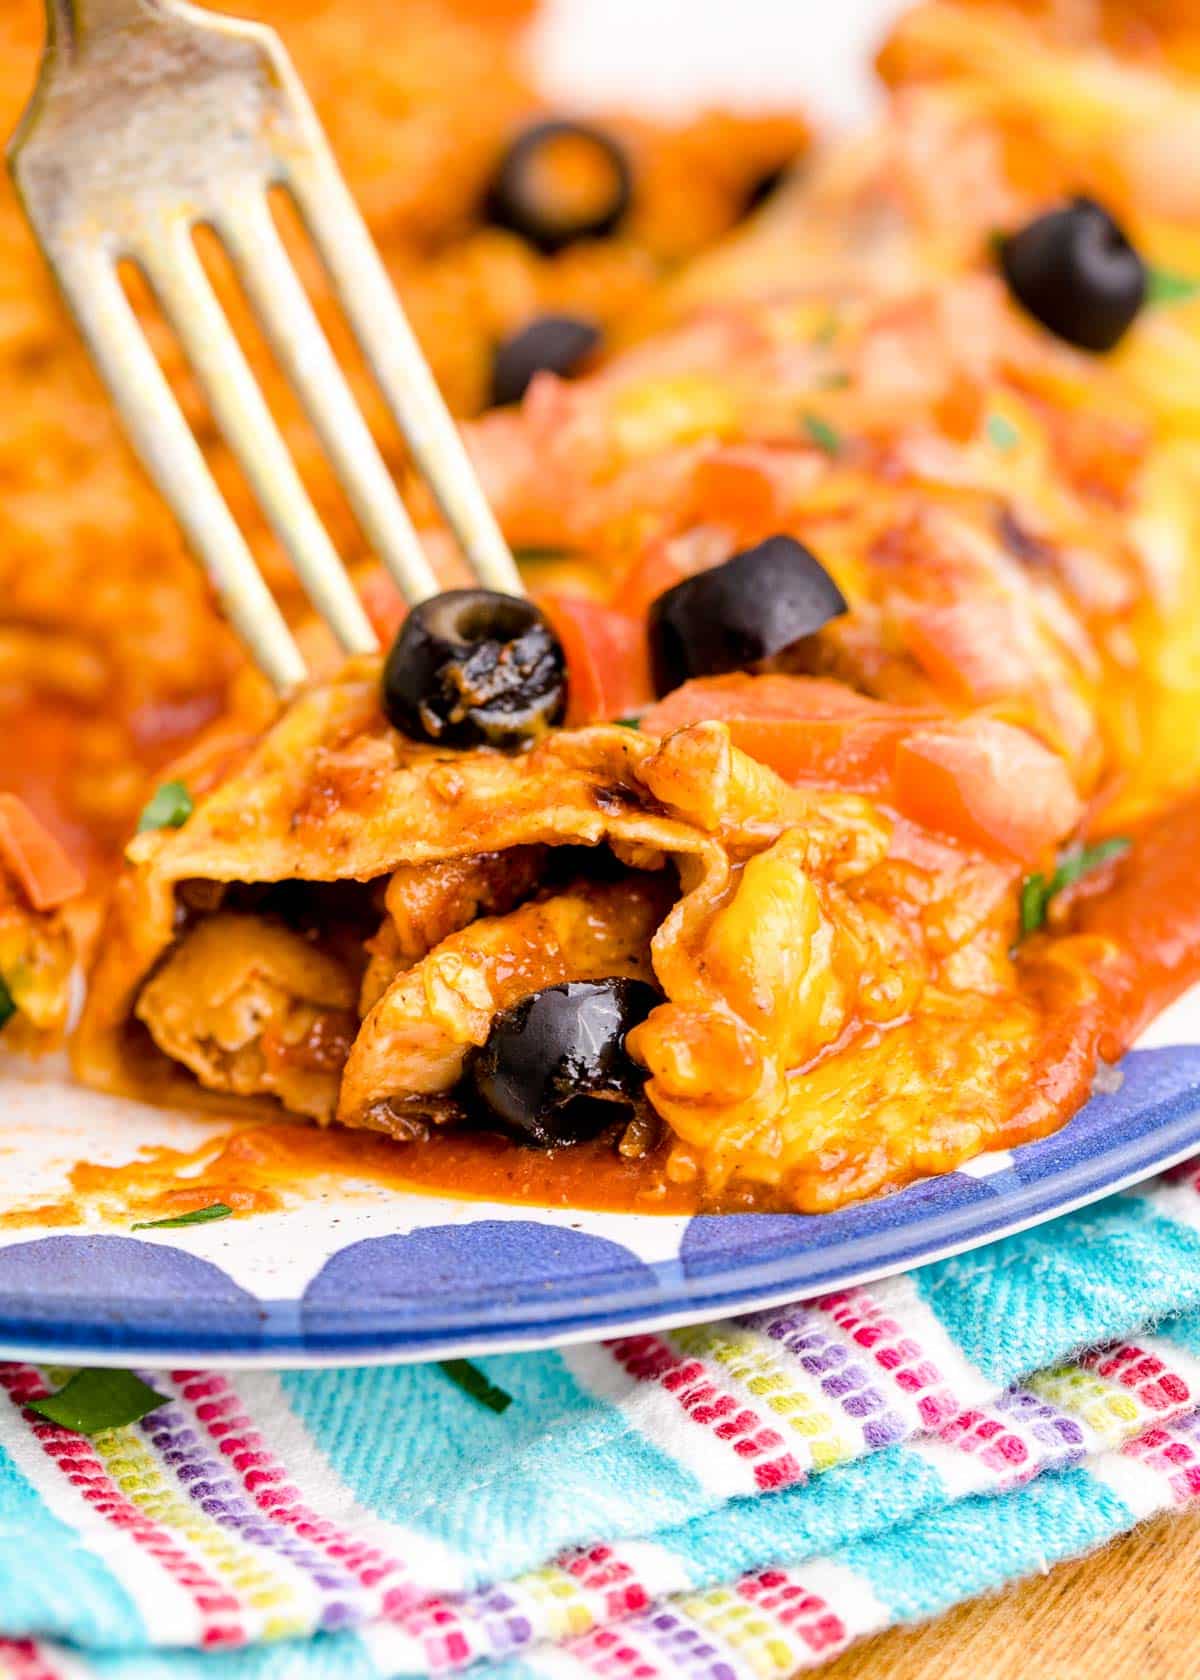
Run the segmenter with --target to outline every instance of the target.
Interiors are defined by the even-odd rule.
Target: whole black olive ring
[[[1148,282],[1146,266],[1120,226],[1100,204],[1080,196],[1067,205],[1046,212],[1000,243],[1000,264],[1010,293],[1025,310],[1055,335],[1076,346],[1096,353],[1113,349],[1131,325],[1146,299]]]
[[[541,612],[527,599],[483,589],[450,590],[414,606],[402,625],[386,661],[383,674],[383,705],[390,722],[412,737],[452,747],[489,746],[509,751],[527,747],[562,719],[567,701],[564,650]]]
[[[467,1087],[483,1105],[484,1117],[526,1143],[543,1148],[577,1143],[597,1135],[638,1102],[646,1075],[625,1050],[625,1037],[662,999],[652,986],[636,980],[615,978],[559,984],[534,992],[496,1016],[486,1043],[471,1053],[467,1068]]]
[[[745,669],[784,650],[849,610],[848,604],[834,580],[807,547],[783,533],[739,553],[719,565],[686,578],[659,596],[650,609],[649,631],[653,674],[658,695],[663,695],[690,679]]]
[[[549,314],[537,318],[500,344],[494,354],[491,398],[493,405],[502,406],[520,402],[537,372],[548,371],[563,377],[570,375],[599,345],[602,333],[596,323],[583,317],[565,314]]]
[[[627,154],[613,138],[595,125],[564,119],[540,122],[517,136],[504,153],[486,196],[485,211],[490,222],[519,234],[539,250],[550,255],[580,240],[606,237],[618,227],[628,211],[632,197],[633,173]],[[584,183],[584,192],[566,178],[567,168],[562,168],[556,183],[555,155],[565,163],[572,153],[591,178]]]

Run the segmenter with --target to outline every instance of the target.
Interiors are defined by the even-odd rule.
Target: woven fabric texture
[[[760,1680],[816,1667],[866,1633],[920,1617],[1097,1546],[1151,1514],[1200,1498],[1200,1168],[1195,1164],[1048,1225],[895,1279],[739,1319],[540,1354],[488,1358],[480,1367],[513,1401],[500,1415],[465,1393],[437,1366],[274,1373],[144,1373],[168,1402],[134,1425],[89,1438],[53,1426],[28,1408],[70,1373],[28,1365],[0,1366],[0,1672],[19,1680],[252,1680],[377,1680],[476,1669],[489,1680]]]

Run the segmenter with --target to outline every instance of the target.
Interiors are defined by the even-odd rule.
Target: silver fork
[[[411,605],[439,591],[418,536],[278,234],[267,194],[275,186],[287,188],[329,273],[351,326],[417,463],[482,585],[516,595],[522,588],[516,568],[363,220],[346,188],[310,101],[279,38],[266,26],[218,17],[182,0],[47,0],[48,40],[38,86],[10,147],[9,161],[25,211],[138,452],[212,579],[230,621],[274,686],[283,693],[305,678],[304,660],[220,492],[121,285],[117,264],[127,258],[143,271],[207,395],[211,409],[317,610],[349,653],[375,649],[375,633],[301,479],[197,254],[193,230],[206,224],[224,244],[278,359],[295,388],[339,476],[367,539]]]

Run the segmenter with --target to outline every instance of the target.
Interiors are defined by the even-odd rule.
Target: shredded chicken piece
[[[468,925],[479,916],[504,914],[533,890],[546,857],[545,847],[518,847],[513,850],[421,866],[401,866],[393,873],[386,890],[387,918],[368,947],[371,957],[360,989],[359,1014],[366,1016],[398,973],[416,963],[445,938]]]
[[[142,991],[135,1010],[161,1050],[189,1068],[206,1088],[242,1096],[274,1095],[289,1109],[325,1122],[333,1116],[341,1070],[356,1026],[354,982],[341,966],[298,934],[262,916],[223,912],[199,923],[181,940]]]

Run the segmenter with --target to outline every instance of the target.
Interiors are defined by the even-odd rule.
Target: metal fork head
[[[374,633],[311,502],[195,250],[194,229],[207,224],[222,239],[273,347],[330,455],[368,539],[411,603],[439,588],[393,483],[275,229],[267,194],[276,186],[289,190],[399,426],[481,582],[514,594],[522,588],[515,567],[363,221],[338,172],[314,111],[278,37],[263,25],[215,16],[181,0],[47,0],[48,43],[37,88],[9,151],[10,164],[25,210],[137,449],[211,575],[230,619],[275,685],[285,691],[305,676],[303,661],[199,450],[121,286],[116,265],[125,258],[142,268],[207,394],[213,412],[314,602],[345,649],[362,652],[376,646]]]
[[[10,162],[40,236],[58,241],[90,236],[116,257],[135,247],[151,206],[198,221],[219,209],[230,188],[280,178],[270,144],[274,133],[284,138],[294,126],[286,92],[288,76],[278,41],[261,25],[222,18],[167,0],[47,0],[48,40],[37,89],[10,148]]]

